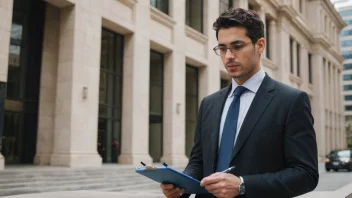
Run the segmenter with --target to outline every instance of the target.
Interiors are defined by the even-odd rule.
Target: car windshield
[[[350,157],[351,155],[351,151],[349,150],[346,150],[342,151],[332,152],[331,155],[333,157]]]

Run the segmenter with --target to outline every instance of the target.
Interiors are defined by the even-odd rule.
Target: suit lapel
[[[244,144],[247,139],[250,135],[253,130],[253,129],[263,113],[272,100],[273,96],[270,92],[275,89],[274,88],[274,81],[267,75],[266,75],[254,98],[246,115],[239,132],[232,155],[231,159],[231,162]]]
[[[221,117],[223,110],[224,105],[226,101],[228,95],[232,87],[230,84],[227,88],[220,90],[218,97],[215,101],[214,108],[212,112],[213,113],[212,120],[214,128],[213,128],[209,131],[210,133],[210,149],[211,159],[213,159],[213,163],[215,166],[217,159],[218,145],[219,137],[219,133],[220,127]],[[214,166],[213,165],[214,172],[216,167]]]

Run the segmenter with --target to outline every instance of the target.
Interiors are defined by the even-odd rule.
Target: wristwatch
[[[245,193],[245,186],[243,178],[241,176],[239,177],[240,179],[240,183],[238,187],[239,193],[239,195],[244,195]]]

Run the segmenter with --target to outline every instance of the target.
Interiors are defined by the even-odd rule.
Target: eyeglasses
[[[213,50],[217,55],[222,56],[226,55],[227,51],[228,48],[231,52],[232,53],[236,54],[240,52],[242,49],[243,48],[250,43],[252,42],[246,42],[248,43],[240,44],[231,44],[230,47],[224,46],[222,45],[214,47]]]

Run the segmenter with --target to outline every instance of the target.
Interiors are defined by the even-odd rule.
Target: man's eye
[[[233,45],[232,48],[234,50],[240,50],[242,47],[242,45]]]
[[[227,51],[227,48],[225,47],[220,47],[219,50],[222,51]]]

